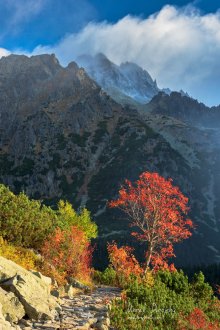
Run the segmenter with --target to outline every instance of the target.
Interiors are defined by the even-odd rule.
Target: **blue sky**
[[[184,89],[192,96],[210,105],[220,103],[220,66],[219,62],[220,52],[220,2],[213,0],[198,0],[191,2],[184,0],[175,1],[149,0],[53,0],[0,0],[0,56],[11,52],[24,53],[28,55],[49,52],[54,52],[64,66],[83,52],[91,53],[102,52],[115,62],[119,63],[127,60],[135,62],[145,68],[158,82],[161,87],[169,87],[173,89]]]

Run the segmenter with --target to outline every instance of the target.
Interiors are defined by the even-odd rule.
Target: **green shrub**
[[[117,275],[115,271],[112,267],[107,267],[103,272],[96,270],[93,273],[93,280],[98,284],[111,285],[113,286],[118,284],[117,281]]]
[[[67,202],[61,201],[58,204],[58,210],[53,210],[49,207],[44,205],[38,200],[31,200],[23,193],[16,195],[3,185],[0,185],[0,235],[6,240],[13,243],[14,245],[29,248],[40,249],[43,243],[52,232],[58,227],[62,229],[69,230],[72,226],[76,226],[84,232],[88,240],[97,236],[97,225],[91,221],[90,213],[86,208],[82,209],[80,213],[76,213],[71,204]]]
[[[96,238],[97,236],[97,226],[91,219],[90,212],[85,208],[82,209],[80,213],[76,213],[76,211],[75,211],[70,203],[66,201],[60,200],[58,204],[57,217],[58,219],[57,223],[58,227],[62,229],[62,230],[66,230],[70,228],[72,226],[76,226],[84,232],[85,232],[87,239]]]
[[[137,330],[146,329],[161,330],[182,329],[179,324],[185,319],[187,324],[187,318],[196,308],[202,311],[207,318],[207,322],[220,322],[220,307],[218,299],[214,297],[211,287],[204,281],[204,276],[201,274],[196,275],[194,280],[190,283],[182,271],[171,273],[167,271],[162,271],[154,275],[154,285],[150,286],[143,282],[139,282],[135,279],[128,282],[122,299],[114,302],[111,311],[111,321],[113,326],[119,330]]]
[[[45,206],[39,201],[35,200],[31,200],[23,193],[16,195],[11,192],[8,188],[3,185],[0,185],[0,235],[9,242],[13,242],[13,244],[23,247],[29,248],[29,247],[38,249],[49,234],[53,231],[57,221],[57,217],[54,211],[49,207]]]
[[[58,210],[54,210],[44,205],[39,201],[30,199],[23,193],[16,195],[3,185],[0,185],[0,255],[1,255],[19,264],[26,269],[36,269],[40,271],[44,274],[55,278],[59,284],[65,284],[67,274],[88,282],[90,281],[91,268],[90,268],[93,249],[90,245],[90,240],[97,236],[97,225],[91,221],[90,213],[86,208],[82,209],[80,213],[76,213],[71,204],[61,200],[58,204]],[[36,249],[43,254],[43,258],[38,258],[34,252],[28,248]]]
[[[177,272],[163,271],[158,271],[156,274],[157,278],[163,283],[165,284],[167,288],[176,292],[177,293],[189,293],[189,286],[188,277],[183,274],[185,273],[181,270]]]

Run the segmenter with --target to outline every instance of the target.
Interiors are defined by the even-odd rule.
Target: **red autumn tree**
[[[145,273],[151,263],[154,269],[161,268],[168,268],[167,259],[174,256],[173,244],[189,237],[192,235],[190,231],[193,227],[192,221],[186,217],[189,209],[187,205],[189,199],[181,193],[178,187],[173,186],[172,179],[165,179],[156,173],[144,172],[134,184],[127,180],[119,191],[119,198],[109,203],[109,207],[118,207],[124,211],[131,220],[131,225],[139,229],[132,234],[141,241],[147,241],[146,264]],[[172,264],[170,269],[175,269]]]

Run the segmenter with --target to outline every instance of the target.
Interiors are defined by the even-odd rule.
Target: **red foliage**
[[[166,261],[169,258],[174,256],[173,248],[172,244],[170,244],[165,247],[161,248],[160,254],[158,253],[153,253],[151,257],[151,263],[153,266],[154,271],[161,269],[172,271],[176,271],[176,269],[173,263],[169,265]]]
[[[86,237],[84,232],[77,227],[73,225],[70,230],[62,230],[58,227],[55,231],[47,240],[44,244],[42,250],[42,254],[46,261],[53,265],[56,269],[63,277],[72,276],[82,280],[89,280],[91,268],[90,267],[92,255],[92,250]]]
[[[195,329],[205,329],[207,324],[207,320],[206,316],[203,311],[198,308],[195,308],[190,314],[188,318],[188,319],[190,326],[194,328]]]
[[[118,248],[116,244],[114,243],[112,244],[108,244],[108,250],[110,261],[113,267],[116,271],[116,273],[120,276],[124,276],[122,277],[127,278],[132,274],[138,276],[143,273],[143,270],[136,259],[132,253],[133,249],[131,247],[125,246]]]
[[[192,330],[218,330],[220,325],[219,324],[218,322],[210,322],[205,314],[202,310],[198,308],[194,308],[194,309],[185,320],[187,323],[187,327],[185,326],[181,327],[181,330],[191,329]]]
[[[220,295],[220,285],[216,285],[216,291],[217,295]]]
[[[172,179],[167,180],[155,173],[144,172],[134,184],[126,179],[125,184],[119,191],[119,198],[109,203],[109,207],[119,207],[130,217],[132,221],[131,225],[139,228],[139,232],[132,233],[139,240],[148,242],[146,258],[146,269],[151,262],[154,269],[161,268],[169,268],[166,262],[167,258],[175,256],[173,250],[173,243],[176,243],[191,236],[190,229],[194,227],[191,220],[186,217],[189,209],[187,205],[189,199],[184,196],[178,188],[172,185]]]

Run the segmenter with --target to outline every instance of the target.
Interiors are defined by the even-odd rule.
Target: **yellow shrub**
[[[152,272],[149,268],[145,275],[143,279],[143,281],[147,286],[152,287],[154,286],[154,277]]]
[[[28,270],[35,270],[40,271],[43,275],[48,276],[55,279],[59,285],[63,285],[66,284],[65,275],[66,274],[59,274],[59,272],[49,263],[42,258],[37,256],[34,252],[28,249],[21,247],[12,245],[7,242],[0,236],[0,255],[14,262],[24,268]]]
[[[24,268],[28,270],[32,269],[36,269],[36,265],[39,259],[36,254],[32,251],[21,247],[14,246],[8,243],[0,236],[0,255],[8,259],[13,261],[18,264]]]

